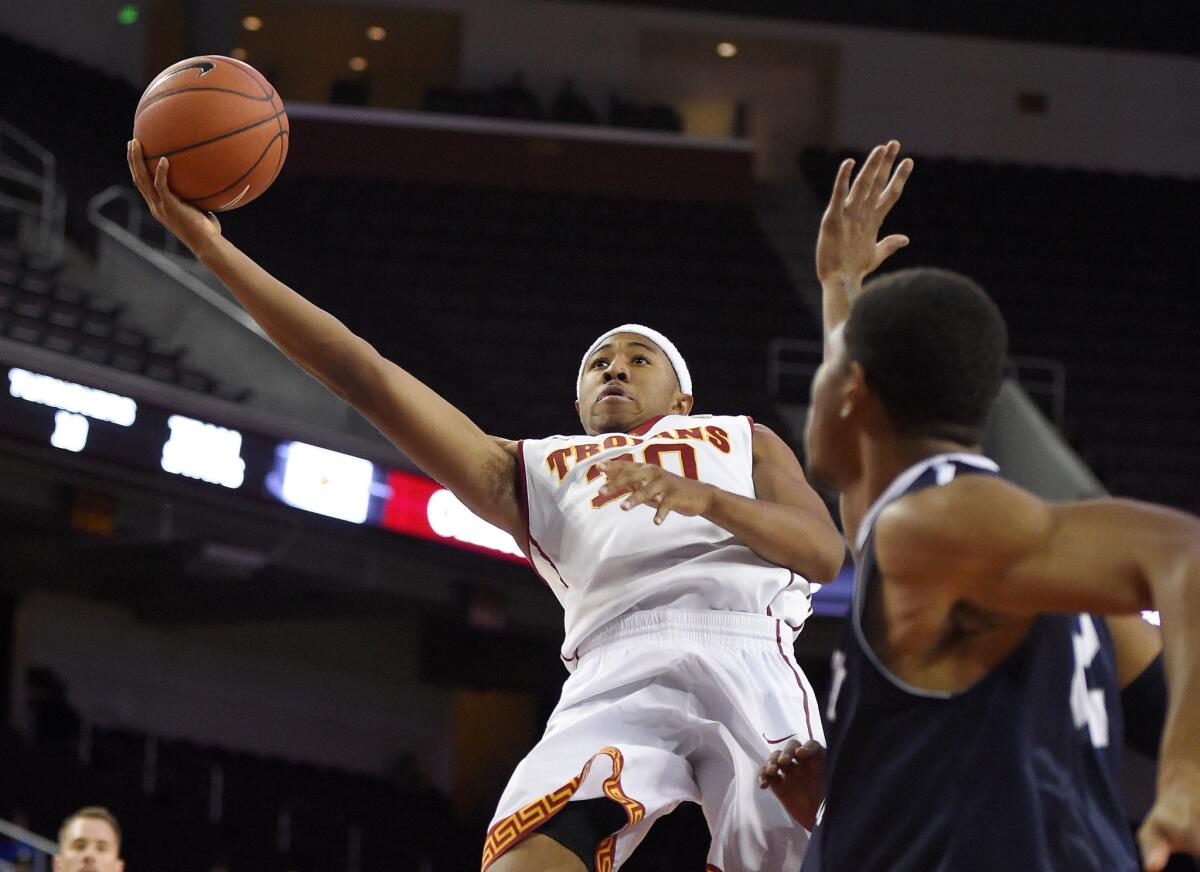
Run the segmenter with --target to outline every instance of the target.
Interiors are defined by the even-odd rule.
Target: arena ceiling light
[[[354,56],[349,59],[348,64],[350,69],[356,72],[362,72],[367,69],[368,63],[364,57],[360,56]]]
[[[376,25],[366,28],[366,37],[370,40],[376,42],[382,41],[386,38],[387,33],[384,27]]]
[[[251,32],[256,32],[262,29],[263,25],[263,21],[261,17],[253,15],[248,15],[243,18],[241,24],[244,29]]]
[[[739,52],[736,44],[726,41],[722,41],[717,44],[716,49],[716,53],[721,57],[726,59],[734,57]]]

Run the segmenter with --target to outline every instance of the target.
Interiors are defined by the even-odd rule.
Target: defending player
[[[823,738],[811,691],[791,655],[791,640],[811,611],[807,578],[824,581],[836,575],[844,552],[841,538],[790,449],[771,431],[744,418],[692,416],[692,384],[683,358],[665,336],[634,324],[601,335],[583,358],[577,378],[577,407],[586,435],[514,442],[485,435],[464,415],[324,312],[276,280],[221,236],[218,223],[181,202],[169,191],[165,161],[151,181],[136,143],[130,143],[129,168],[152,213],[225,283],[287,355],[377,425],[403,452],[483,518],[513,534],[565,609],[564,661],[571,673],[541,741],[518,768],[502,798],[485,844],[483,868],[545,872],[619,868],[657,818],[685,799],[701,803],[713,835],[710,862],[724,872],[798,866],[807,838],[775,800],[752,783],[760,762],[772,746],[792,738]]]
[[[849,627],[834,661],[824,779],[824,814],[802,868],[811,872],[956,869],[1133,870],[1139,865],[1119,802],[1115,779],[1122,721],[1116,707],[1119,678],[1108,624],[1096,615],[1162,609],[1166,677],[1172,690],[1161,750],[1157,800],[1139,834],[1146,870],[1162,870],[1171,851],[1200,852],[1200,520],[1178,511],[1122,500],[1049,504],[1004,480],[979,448],[985,416],[999,387],[1006,356],[1006,329],[998,309],[976,284],[952,272],[926,269],[897,272],[862,288],[861,280],[908,240],[895,235],[876,243],[879,226],[902,190],[912,164],[905,160],[889,182],[898,143],[874,150],[851,187],[852,162],[843,163],[822,228],[817,257],[825,304],[826,357],[814,381],[806,445],[812,474],[839,490],[845,531],[856,555],[858,574]],[[762,776],[801,817],[811,816],[820,794],[808,779],[821,768],[820,750],[813,743],[769,764]],[[1137,660],[1153,659],[1153,644]]]

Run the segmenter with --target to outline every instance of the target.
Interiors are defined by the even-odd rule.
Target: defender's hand
[[[213,239],[221,235],[221,226],[213,213],[203,213],[182,200],[171,191],[168,183],[169,161],[164,157],[159,160],[152,179],[146,167],[141,145],[137,140],[131,140],[127,145],[127,160],[133,180],[139,192],[143,197],[152,215],[197,256],[205,245]]]
[[[624,493],[631,494],[621,504],[621,508],[627,511],[639,505],[649,503],[657,506],[653,523],[660,524],[672,511],[685,516],[703,515],[711,507],[716,489],[711,485],[673,474],[656,465],[624,461],[606,461],[597,464],[597,469],[607,477],[607,482],[599,491],[599,497],[617,497]]]
[[[1200,854],[1200,772],[1192,772],[1189,777],[1175,777],[1164,785],[1161,780],[1156,800],[1138,832],[1138,840],[1146,872],[1160,872],[1166,867],[1171,854]]]
[[[906,158],[891,172],[901,144],[893,140],[873,149],[854,182],[850,181],[855,162],[849,158],[840,165],[830,201],[821,221],[816,251],[817,274],[822,285],[834,281],[856,284],[880,266],[886,259],[910,242],[907,236],[897,234],[878,240],[879,229],[887,215],[898,200],[913,169],[913,160]]]
[[[758,783],[761,789],[770,788],[793,818],[811,832],[815,826],[817,815],[823,796],[823,783],[825,747],[811,739],[802,745],[794,739],[782,749],[774,752],[760,772]]]

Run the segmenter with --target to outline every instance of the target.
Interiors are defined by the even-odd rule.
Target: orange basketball
[[[200,209],[211,211],[229,210],[250,203],[270,186],[283,166],[288,149],[289,124],[282,101],[268,80],[250,65],[229,57],[210,55],[186,59],[169,67],[155,77],[143,94],[135,111],[133,135],[140,141],[151,176],[161,156],[169,158],[169,183],[175,194]]]

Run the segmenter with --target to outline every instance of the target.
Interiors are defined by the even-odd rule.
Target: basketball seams
[[[140,102],[134,117],[135,123],[144,111],[151,106],[164,99],[181,94],[204,92],[215,92],[232,94],[256,102],[269,102],[274,106],[274,93],[264,96],[258,96],[231,88],[218,86],[180,88],[157,94]]]
[[[253,82],[268,100],[272,100],[275,96],[275,90],[264,76],[250,65],[233,58],[224,58],[220,55],[213,55],[216,59],[221,61],[221,65],[229,67],[241,73]]]
[[[239,177],[224,187],[212,193],[198,197],[188,198],[184,201],[194,205],[200,202],[220,195],[227,192],[241,183],[256,170],[269,151],[277,142],[281,142],[286,133],[282,133],[272,137],[253,164]]]
[[[164,152],[160,154],[146,155],[145,160],[149,161],[164,157],[170,157],[176,155],[229,138],[253,129],[276,119],[285,112],[281,109],[274,114],[258,120],[252,123],[231,131],[175,149]]]

